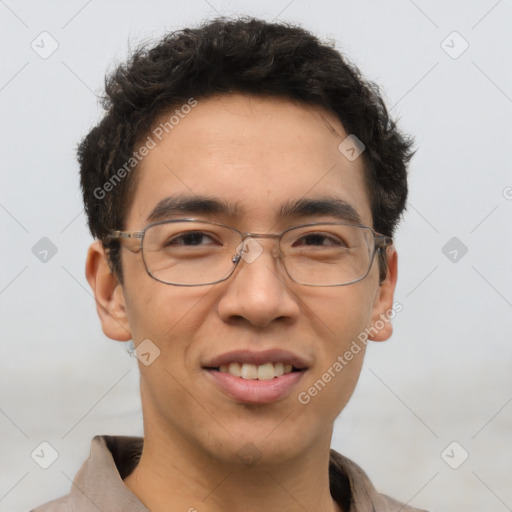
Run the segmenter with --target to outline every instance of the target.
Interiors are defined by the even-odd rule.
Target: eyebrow
[[[323,197],[325,198],[305,198],[294,201],[290,201],[282,205],[277,220],[282,220],[286,218],[293,217],[324,216],[334,217],[343,222],[349,222],[357,224],[362,224],[361,218],[356,209],[349,203],[344,200],[337,198]]]
[[[165,198],[158,203],[148,215],[147,220],[151,222],[155,222],[166,219],[177,214],[183,213],[192,214],[202,214],[235,216],[239,213],[237,207],[232,205],[221,199],[213,197],[177,195]]]
[[[152,210],[146,219],[150,222],[156,222],[167,219],[178,214],[221,215],[235,218],[243,213],[237,204],[233,205],[220,198],[203,196],[174,195],[163,199]],[[275,221],[279,222],[292,217],[297,218],[304,217],[327,216],[333,217],[342,222],[348,222],[358,224],[362,224],[361,218],[356,209],[349,203],[342,199],[329,197],[322,197],[318,198],[302,198],[298,200],[290,200],[283,204],[276,215]]]

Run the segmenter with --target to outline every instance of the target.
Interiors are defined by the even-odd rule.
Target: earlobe
[[[387,248],[387,272],[386,277],[380,285],[375,298],[372,315],[372,324],[369,329],[369,334],[368,339],[375,341],[386,341],[393,333],[392,320],[396,313],[393,300],[397,279],[397,253],[393,245]]]
[[[127,341],[131,339],[131,333],[127,317],[123,288],[109,267],[108,257],[104,248],[100,241],[95,241],[90,247],[88,252],[86,264],[86,277],[94,293],[98,313],[102,326],[103,331],[107,337],[120,341]]]

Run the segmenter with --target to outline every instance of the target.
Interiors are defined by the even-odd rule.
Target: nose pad
[[[273,258],[282,262],[284,261],[284,254],[280,249],[279,245],[277,244],[273,247],[272,252],[272,254]]]
[[[254,263],[264,251],[263,247],[254,237],[248,237],[241,242],[236,248],[236,252],[232,259],[233,263],[238,263],[242,259],[248,263]],[[275,243],[272,248],[271,253],[274,259],[280,260],[283,255],[279,247],[279,243]]]
[[[253,237],[248,237],[242,241],[236,249],[237,254],[245,261],[248,263],[253,263],[263,252],[263,248]]]

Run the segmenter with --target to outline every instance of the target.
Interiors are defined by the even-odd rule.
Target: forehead
[[[173,203],[169,198],[196,199],[188,202],[197,204],[203,198],[215,199],[227,206],[220,213],[226,221],[236,221],[243,229],[268,229],[276,223],[284,210],[303,217],[308,208],[299,211],[290,207],[297,202],[322,199],[333,200],[350,206],[363,223],[372,226],[370,207],[365,182],[362,157],[350,162],[337,148],[347,136],[339,120],[332,114],[321,108],[297,103],[284,99],[232,94],[198,100],[196,106],[182,110],[178,108],[160,118],[148,135],[156,142],[139,165],[135,192],[126,224],[129,229],[139,229],[149,222],[158,206]]]

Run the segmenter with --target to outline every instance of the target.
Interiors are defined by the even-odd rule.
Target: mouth
[[[271,380],[293,372],[299,372],[304,370],[297,368],[292,365],[279,362],[275,363],[269,362],[259,365],[234,361],[228,364],[221,365],[218,367],[206,367],[205,369],[229,374],[247,380]]]
[[[303,359],[289,352],[281,351],[266,351],[257,353],[249,351],[236,351],[216,357],[202,367],[220,390],[231,398],[241,403],[260,404],[275,402],[287,396],[302,378],[309,366]]]

